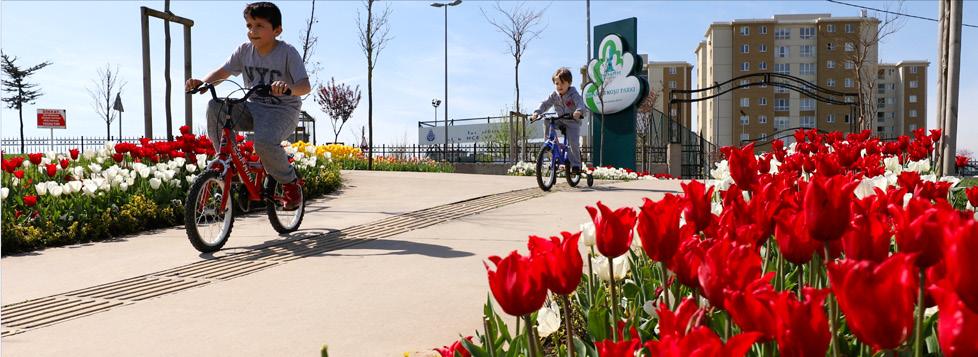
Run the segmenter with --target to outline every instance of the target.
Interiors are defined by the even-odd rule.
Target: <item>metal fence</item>
[[[18,138],[6,138],[0,139],[0,148],[4,153],[11,154],[17,154],[52,151],[59,152],[68,152],[69,149],[79,149],[83,151],[90,149],[96,149],[104,145],[106,141],[117,142],[125,142],[138,143],[141,137],[136,137],[110,138],[109,140],[99,137],[89,137],[82,136],[78,137],[50,138],[24,138],[24,152],[21,152],[21,140]],[[159,138],[152,141],[161,141],[166,140],[165,138]]]

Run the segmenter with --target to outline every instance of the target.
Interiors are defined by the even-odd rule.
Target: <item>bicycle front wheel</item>
[[[551,148],[547,146],[543,146],[539,152],[536,164],[536,176],[539,187],[545,191],[549,191],[555,183],[556,179],[556,167],[553,152]]]
[[[233,197],[227,197],[228,201],[224,208],[220,205],[225,195],[230,195],[230,190],[225,187],[225,183],[219,173],[214,171],[207,171],[196,178],[189,191],[185,204],[185,225],[188,237],[194,248],[203,253],[209,253],[219,250],[225,245],[232,230],[234,218],[232,203]]]
[[[296,231],[299,227],[304,217],[305,204],[305,200],[301,189],[300,192],[301,198],[299,207],[294,210],[285,210],[279,199],[285,196],[282,184],[271,178],[266,181],[266,189],[271,191],[272,202],[267,203],[267,215],[272,226],[279,234],[285,234]]]
[[[579,183],[581,179],[581,174],[573,174],[573,170],[569,161],[565,166],[565,177],[568,184],[572,187],[576,187]]]

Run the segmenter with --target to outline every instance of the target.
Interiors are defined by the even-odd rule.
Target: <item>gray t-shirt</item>
[[[243,74],[245,86],[249,88],[259,84],[269,84],[280,80],[292,87],[298,82],[308,78],[301,56],[294,47],[283,41],[277,41],[277,45],[271,52],[264,56],[260,55],[250,42],[245,42],[234,51],[222,68],[234,75]],[[299,111],[301,107],[301,99],[296,96],[280,96],[281,104]],[[273,98],[259,96],[252,96],[250,101],[268,104],[276,104]]]

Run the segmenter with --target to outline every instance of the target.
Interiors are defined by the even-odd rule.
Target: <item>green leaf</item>
[[[460,341],[462,345],[472,356],[477,357],[489,357],[490,355],[486,350],[481,347],[474,344],[466,339],[462,338]],[[456,356],[461,357],[459,352],[456,351]]]
[[[599,341],[607,339],[610,335],[608,329],[610,322],[609,310],[603,307],[595,307],[588,311],[588,331],[594,340]]]

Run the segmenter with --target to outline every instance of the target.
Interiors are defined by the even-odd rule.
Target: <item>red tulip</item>
[[[614,258],[622,255],[629,250],[633,237],[633,230],[635,225],[636,215],[635,210],[629,207],[624,207],[613,211],[598,200],[597,208],[589,206],[586,207],[590,215],[595,226],[595,241],[599,251],[603,255],[610,258]]]
[[[69,152],[70,156],[72,160],[77,160],[79,156],[79,149],[70,149]]]
[[[837,176],[827,179],[816,174],[808,184],[805,192],[803,204],[803,212],[805,216],[805,223],[812,239],[820,241],[831,241],[839,239],[848,227],[850,218],[850,204],[854,196],[853,191],[858,182],[846,176]]]
[[[62,169],[63,169],[67,168],[70,164],[70,161],[67,159],[63,159],[59,162]]]
[[[580,232],[573,234],[566,232],[562,232],[563,240],[557,237],[551,237],[547,239],[536,236],[530,236],[528,246],[533,259],[541,259],[546,265],[545,280],[547,288],[555,294],[562,295],[568,295],[574,292],[580,283],[583,271],[583,260],[578,247]]]
[[[744,333],[730,337],[725,344],[713,331],[706,327],[693,328],[690,333],[684,336],[665,336],[659,340],[651,340],[646,342],[645,347],[651,352],[652,356],[661,357],[740,357],[745,355],[753,344],[761,337],[760,333],[752,332]]]
[[[965,191],[966,196],[969,202],[972,206],[978,208],[978,186],[971,186],[973,187],[966,188]]]
[[[957,155],[955,159],[955,164],[958,169],[962,168],[967,166],[969,162],[969,158],[967,156]]]
[[[762,333],[762,341],[773,339],[777,331],[774,307],[774,302],[776,295],[774,290],[770,283],[775,273],[771,272],[754,281],[744,289],[738,290],[724,289],[725,308],[735,323],[744,331],[758,332]]]
[[[24,171],[22,170],[17,170],[13,172],[13,175],[18,179],[23,179],[24,175]]]
[[[23,197],[23,201],[26,207],[32,207],[36,205],[37,201],[37,196],[33,195],[26,195]]]
[[[714,240],[702,240],[694,235],[684,239],[681,243],[676,255],[667,263],[668,269],[675,273],[679,282],[691,288],[695,289],[699,288],[699,283],[698,270],[703,261],[707,250],[714,242]],[[692,229],[690,225],[686,225],[683,230],[688,233]]]
[[[744,189],[752,192],[757,181],[758,171],[758,164],[754,152],[754,143],[750,143],[742,148],[730,147],[724,148],[727,154],[728,164],[730,170],[730,174],[736,184]]]
[[[761,277],[761,258],[758,252],[749,246],[737,245],[731,241],[719,241],[707,250],[702,263],[698,269],[699,282],[704,294],[714,306],[724,307],[724,288],[736,291],[742,291],[752,282]]]
[[[58,168],[56,164],[47,164],[46,166],[45,164],[46,173],[49,177],[53,177],[56,175],[57,171]]]
[[[938,286],[930,289],[932,295],[936,296],[939,308],[939,319],[937,324],[938,340],[943,355],[948,357],[967,356],[978,356],[978,314],[966,306],[958,297],[953,290],[945,286]]]
[[[680,241],[680,230],[679,223],[682,212],[681,197],[670,194],[666,194],[662,200],[655,202],[646,198],[638,216],[636,229],[642,244],[643,249],[650,259],[659,262],[665,262],[671,259],[678,249]]]
[[[185,125],[181,126],[179,128],[180,133],[186,135],[191,133],[191,129],[189,126]]]
[[[113,160],[117,163],[122,162],[124,158],[124,154],[120,153],[117,153],[112,155]]]
[[[597,348],[598,356],[605,357],[633,357],[640,343],[639,339],[622,340],[624,341],[615,342],[609,339],[609,340],[600,341],[595,343],[595,347]]]
[[[842,240],[847,259],[858,260],[869,260],[879,263],[883,261],[889,256],[891,239],[893,235],[892,223],[888,215],[881,213],[887,204],[885,198],[875,195],[858,201],[852,206],[855,210],[850,229],[845,233]]]
[[[941,204],[933,205],[929,199],[918,197],[912,197],[906,208],[890,204],[889,209],[893,218],[895,230],[895,238],[899,252],[920,254],[916,262],[921,268],[929,267],[937,263],[942,257],[941,247],[943,243],[943,228],[946,224],[946,218],[952,216],[953,208]]]
[[[515,316],[522,316],[539,310],[542,306],[546,297],[547,290],[544,281],[545,268],[539,261],[535,261],[528,257],[524,257],[514,251],[504,259],[497,256],[492,256],[488,259],[493,262],[496,267],[495,271],[486,265],[491,292],[502,309],[508,314]]]
[[[43,157],[43,153],[30,153],[29,155],[28,153],[29,161],[33,164],[38,166],[41,162]]]
[[[824,245],[820,242],[811,239],[805,225],[805,215],[789,209],[781,212],[776,220],[775,239],[780,252],[788,261],[799,265],[804,264],[811,260],[813,254],[821,249]]]
[[[978,222],[970,219],[966,219],[957,224],[949,224],[946,228],[944,251],[946,273],[948,282],[960,299],[967,306],[973,311],[978,311]]]
[[[460,356],[465,357],[469,357],[472,355],[465,349],[460,340],[455,342],[450,346],[444,346],[441,348],[435,348],[434,350],[439,353],[443,357],[455,357],[457,352]],[[472,341],[472,335],[464,338],[470,342]]]
[[[902,253],[897,253],[880,264],[876,265],[869,261],[858,262],[850,260],[830,263],[827,267],[833,292],[837,298],[840,309],[845,314],[847,324],[858,339],[878,350],[895,348],[905,341],[912,331],[914,320],[914,309],[918,284],[918,271],[913,263],[915,256]]]
[[[829,346],[831,335],[826,314],[823,308],[823,303],[828,293],[828,289],[817,290],[807,287],[803,289],[804,300],[798,300],[793,292],[788,291],[780,292],[773,301],[776,323],[776,332],[775,337],[781,356],[824,357]]]
[[[694,180],[688,184],[682,183],[681,185],[685,195],[685,201],[684,210],[686,222],[690,224],[695,228],[695,232],[707,232],[714,223],[716,219],[712,212],[712,199],[714,188],[712,186],[708,191],[703,183]]]

